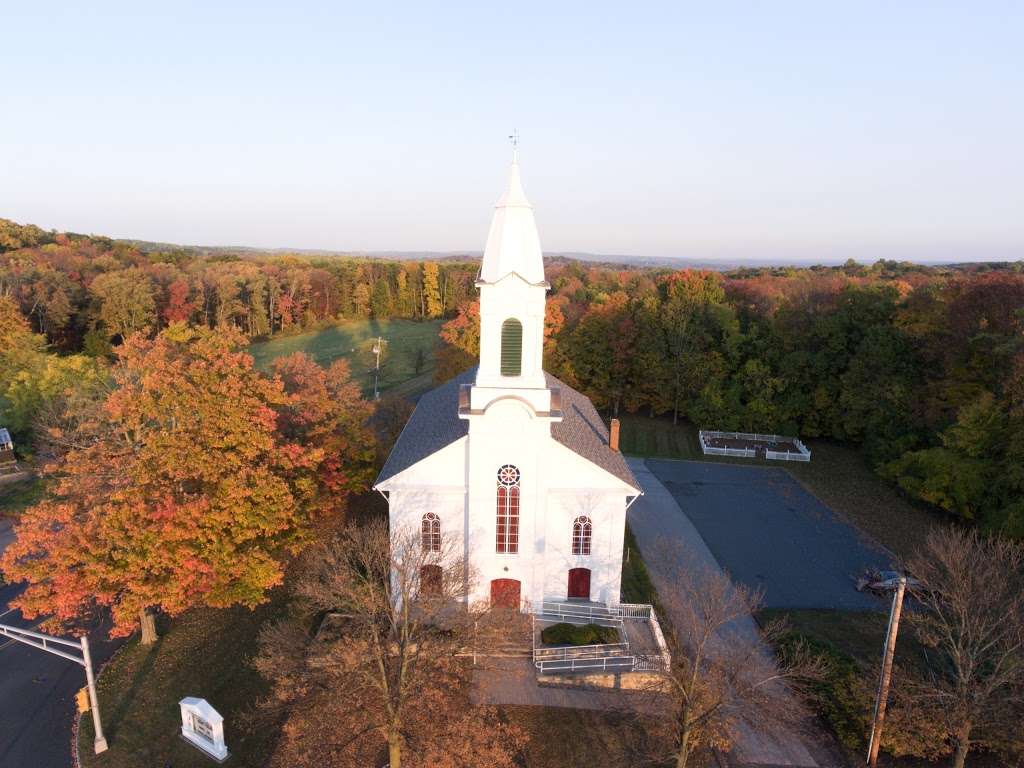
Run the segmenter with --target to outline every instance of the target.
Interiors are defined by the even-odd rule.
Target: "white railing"
[[[626,619],[641,619],[645,620],[649,619],[652,613],[652,606],[648,604],[619,604],[614,606],[612,610],[617,610],[621,618]]]
[[[587,668],[597,668],[596,662],[601,659],[630,659],[630,664],[620,663],[615,667],[621,670],[627,667],[639,671],[656,671],[667,670],[671,664],[671,655],[655,611],[650,604],[619,604],[608,606],[552,601],[543,601],[533,604],[534,641],[533,658],[539,672],[571,671]],[[618,628],[624,642],[583,646],[566,646],[554,648],[543,648],[536,645],[536,620],[538,616],[568,619],[570,623],[591,622]],[[629,655],[630,648],[624,626],[624,620],[638,620],[647,622],[660,652],[655,654]],[[591,667],[579,666],[584,662],[595,662]],[[606,669],[609,664],[601,664],[600,669]],[[581,662],[574,665],[572,661]]]
[[[667,670],[668,666],[662,654],[644,654],[635,656],[635,662],[633,667],[633,671],[642,672],[661,672]]]
[[[613,656],[629,654],[629,642],[621,642],[596,645],[564,646],[549,648],[534,648],[534,662],[541,660],[561,660],[573,658],[599,658],[603,656]]]
[[[577,619],[600,620],[615,622],[621,620],[622,616],[614,607],[610,608],[605,606],[582,603],[544,601],[539,603],[535,603],[533,607],[533,613],[541,615],[554,616],[561,618]]]
[[[616,657],[608,657],[584,659],[573,659],[546,661],[541,661],[536,663],[538,671],[543,672],[571,672],[587,670],[592,671],[630,671],[635,667],[636,659],[632,656],[618,656]]]
[[[649,620],[650,628],[661,653],[656,657],[649,657],[658,659],[659,669],[668,670],[671,666],[671,655],[655,611],[651,607]]]

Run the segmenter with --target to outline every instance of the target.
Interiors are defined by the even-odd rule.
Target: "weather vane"
[[[512,134],[508,136],[513,148],[513,162],[517,162],[518,156],[518,150],[519,136],[518,129],[514,129]]]

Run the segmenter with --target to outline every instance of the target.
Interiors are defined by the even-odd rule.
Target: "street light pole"
[[[94,743],[94,749],[96,754],[106,751],[108,747],[107,742],[103,733],[94,675],[89,647],[88,636],[82,635],[80,639],[83,656],[83,664],[86,673],[87,685],[95,734]]]
[[[94,748],[96,754],[106,751],[108,747],[102,728],[99,705],[87,635],[84,635],[76,642],[13,626],[0,624],[0,635],[74,662],[84,667],[95,733]],[[55,645],[81,651],[82,656],[53,647]]]
[[[892,604],[885,646],[883,654],[883,663],[874,710],[867,763],[870,768],[876,768],[891,678],[891,674],[896,642],[907,580],[903,575],[899,580]]]

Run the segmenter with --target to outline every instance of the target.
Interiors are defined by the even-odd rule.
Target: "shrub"
[[[582,645],[603,644],[619,642],[619,632],[614,628],[601,626],[596,624],[576,625],[562,622],[552,625],[542,630],[541,639],[546,644],[562,645],[566,644],[578,646]]]
[[[815,708],[833,730],[840,741],[849,749],[861,749],[869,726],[873,703],[873,693],[867,678],[853,658],[837,649],[830,643],[806,636],[790,632],[779,645],[778,650],[780,656],[784,658],[791,654],[799,641],[811,651],[824,657],[827,661],[827,670],[822,680],[812,683],[810,687]]]
[[[875,688],[879,675],[879,666],[858,661],[825,640],[790,631],[778,646],[777,651],[782,658],[792,653],[798,642],[827,660],[827,669],[824,678],[809,685],[813,706],[847,748],[858,752],[867,746],[875,697]],[[882,749],[897,758],[911,756],[934,760],[948,752],[947,732],[943,727],[940,713],[926,710],[906,695],[898,684],[891,691],[881,743]],[[893,667],[893,680],[905,680],[907,676],[898,664]]]

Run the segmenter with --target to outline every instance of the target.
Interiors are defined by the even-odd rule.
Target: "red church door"
[[[574,568],[569,570],[568,575],[568,598],[590,599],[590,579],[591,573],[590,569],[584,568]]]
[[[495,579],[491,581],[491,595],[490,600],[492,606],[517,610],[520,610],[520,583],[518,580],[501,578],[503,579]]]
[[[420,588],[421,596],[428,597],[436,597],[442,595],[443,581],[443,572],[440,565],[432,564],[422,565],[420,571]]]

